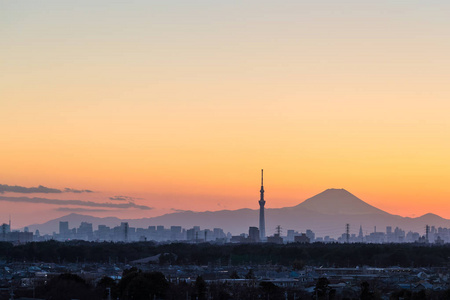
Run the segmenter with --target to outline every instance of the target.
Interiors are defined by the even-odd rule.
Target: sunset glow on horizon
[[[258,209],[260,170],[264,167],[267,208],[293,206],[329,188],[344,188],[367,203],[393,214],[415,217],[431,212],[450,219],[450,159],[450,55],[450,3],[444,1],[412,2],[309,1],[253,2],[186,1],[76,2],[44,1],[3,2],[0,6],[0,125],[2,131],[0,147],[0,185],[27,187],[45,186],[61,192],[29,193],[0,190],[0,223],[7,222],[9,214],[14,219],[13,228],[39,223],[74,212],[104,217],[135,218],[150,217],[181,210],[197,211],[248,208]],[[65,204],[43,200],[39,203],[15,201],[14,197],[84,201]],[[127,206],[97,206],[91,203],[131,204]]]

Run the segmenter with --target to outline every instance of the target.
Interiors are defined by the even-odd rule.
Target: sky
[[[0,1],[0,223],[13,219],[13,228],[46,221],[72,212],[124,218],[150,217],[181,210],[200,211],[259,207],[260,169],[265,168],[266,208],[293,206],[329,188],[344,188],[370,204],[394,214],[413,217],[432,212],[450,219],[450,176],[450,84],[450,3],[445,1],[74,1]]]

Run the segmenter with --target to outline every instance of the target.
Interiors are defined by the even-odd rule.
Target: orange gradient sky
[[[37,197],[62,200],[73,199],[103,203],[118,195],[133,197],[136,204],[150,206],[151,210],[132,208],[84,212],[91,215],[136,218],[154,216],[177,210],[214,210],[258,207],[260,169],[265,168],[266,208],[292,206],[328,188],[344,188],[370,204],[394,214],[417,217],[430,211],[450,219],[450,158],[450,18],[450,4],[446,1],[378,1],[369,3],[326,1],[261,1],[254,2],[224,1],[133,1],[129,2],[93,1],[4,1],[0,3],[0,184],[34,187],[89,189],[96,193],[24,194],[5,192],[2,197]],[[6,222],[10,213],[16,227],[42,222],[69,213],[58,205],[0,201],[0,222]]]

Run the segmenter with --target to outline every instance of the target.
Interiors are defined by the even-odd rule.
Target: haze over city
[[[266,209],[294,206],[329,188],[344,188],[371,205],[395,215],[417,217],[431,212],[450,219],[449,131],[450,23],[448,16],[450,3],[442,1],[420,2],[379,1],[370,3],[327,1],[317,2],[230,2],[184,1],[115,3],[108,1],[44,1],[28,2],[4,1],[0,3],[0,127],[2,131],[0,146],[0,223],[7,222],[11,214],[13,229],[42,222],[75,212],[100,217],[111,216],[134,219],[187,210],[202,211],[236,210],[242,208],[258,209],[260,169],[265,169]]]

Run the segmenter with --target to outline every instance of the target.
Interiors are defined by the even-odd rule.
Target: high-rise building
[[[298,232],[297,232],[296,231],[292,229],[288,229],[287,232],[287,242],[294,242],[294,237],[296,234],[296,232],[298,235]]]
[[[9,225],[5,223],[1,225],[0,230],[0,240],[2,241],[6,241],[7,239],[6,237],[8,233],[10,233],[11,229],[10,231],[10,225]]]
[[[386,233],[387,235],[392,234],[392,226],[387,226],[386,229]]]
[[[61,239],[67,239],[69,234],[69,223],[66,221],[60,221],[59,224],[59,232]]]
[[[213,235],[215,240],[221,239],[225,239],[226,237],[225,233],[224,233],[222,228],[214,228],[213,231]]]
[[[260,200],[259,199],[260,210],[259,225],[260,239],[261,241],[265,240],[266,235],[265,232],[265,223],[264,210],[264,206],[266,202],[264,199],[264,195],[263,178],[263,168],[261,171],[261,181]]]
[[[171,226],[170,229],[170,240],[174,241],[177,240],[181,240],[182,238],[181,234],[182,230],[182,227],[180,226]]]
[[[85,222],[81,222],[81,223],[77,231],[77,237],[78,239],[93,240],[93,230],[92,223]]]
[[[195,226],[192,228],[187,230],[187,240],[192,241],[198,241],[199,238],[201,238],[200,230],[200,226]]]
[[[111,228],[105,225],[98,225],[97,238],[102,241],[107,240],[111,238],[110,236]]]
[[[129,229],[129,225],[128,222],[121,222],[121,226],[120,224],[121,230],[121,237],[122,241],[128,242]]]
[[[315,234],[312,230],[308,229],[306,231],[306,235],[309,239],[311,243],[315,241]]]
[[[249,227],[249,237],[248,235],[249,242],[251,242],[255,243],[260,241],[260,236],[259,229],[256,227]]]

